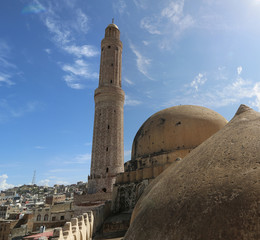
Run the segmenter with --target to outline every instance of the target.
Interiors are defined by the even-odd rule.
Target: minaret
[[[123,111],[125,95],[124,91],[121,88],[121,73],[122,51],[122,43],[120,40],[120,32],[117,26],[113,23],[109,24],[105,30],[105,36],[101,43],[101,57],[100,64],[99,85],[95,92],[94,98],[95,100],[95,111],[94,124],[91,165],[91,173],[88,180],[88,194],[99,192],[111,193],[113,185],[117,174],[123,172],[124,164],[123,124]]]

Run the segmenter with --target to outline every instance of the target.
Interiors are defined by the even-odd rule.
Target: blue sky
[[[0,190],[11,186],[31,183],[34,171],[36,169],[36,183],[40,185],[66,184],[86,181],[90,169],[91,149],[94,113],[94,103],[93,94],[98,85],[100,50],[100,43],[104,35],[104,30],[113,17],[120,30],[123,46],[122,83],[126,95],[124,128],[125,142],[125,160],[129,160],[132,141],[141,124],[153,113],[170,106],[189,104],[205,106],[214,110],[230,120],[241,103],[246,104],[258,111],[260,110],[260,0],[197,0],[110,0],[3,0],[0,4],[0,109]]]

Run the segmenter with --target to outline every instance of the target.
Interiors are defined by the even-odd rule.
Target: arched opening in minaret
[[[110,168],[106,168],[106,173],[108,173],[109,169]]]
[[[106,151],[108,151],[108,147],[107,146]]]
[[[102,188],[102,191],[105,192],[106,192],[106,188]]]
[[[108,129],[110,129],[110,126],[108,124]]]
[[[110,49],[111,47],[109,44],[108,48]]]
[[[110,84],[111,83],[114,81],[110,80]]]

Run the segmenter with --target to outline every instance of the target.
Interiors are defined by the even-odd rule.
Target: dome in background
[[[225,118],[216,112],[205,107],[189,105],[182,105],[168,108],[158,112],[153,115],[145,121],[138,131],[134,139],[132,147],[132,153],[131,160],[141,157],[166,152],[171,152],[181,150],[193,149],[199,145],[208,138],[225,126],[227,122]]]

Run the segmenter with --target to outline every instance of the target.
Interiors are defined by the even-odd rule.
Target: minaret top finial
[[[114,18],[112,18],[112,24],[114,24]]]

